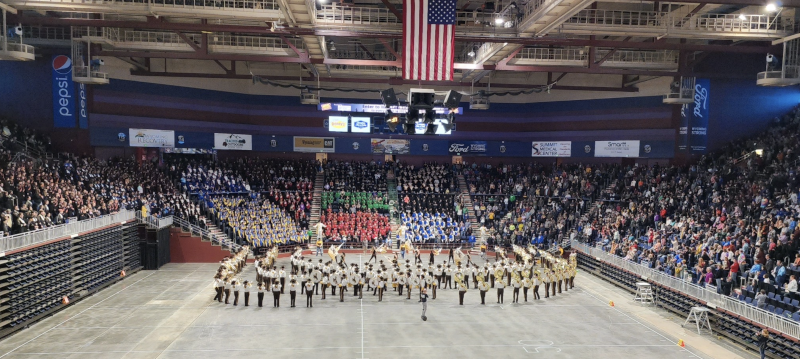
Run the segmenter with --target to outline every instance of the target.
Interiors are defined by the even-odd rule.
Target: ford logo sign
[[[357,121],[353,123],[353,126],[357,128],[364,128],[368,127],[368,125],[366,121]]]

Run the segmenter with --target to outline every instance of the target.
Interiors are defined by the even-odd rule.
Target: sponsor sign
[[[451,142],[448,151],[449,153],[466,154],[482,153],[486,153],[487,149],[487,145],[485,141],[469,141],[465,142]]]
[[[175,136],[174,131],[168,130],[138,129],[130,128],[128,137],[129,139],[129,145],[132,147],[175,147]]]
[[[319,111],[355,112],[374,113],[378,113],[382,114],[386,112],[387,107],[382,104],[363,104],[341,103],[321,103],[317,106]],[[391,110],[395,113],[407,113],[408,109],[407,106],[392,106],[387,109]],[[449,113],[449,109],[442,107],[435,107],[434,110],[437,114],[445,114]],[[463,114],[463,107],[458,107],[455,114],[459,115]],[[423,110],[420,114],[424,114]]]
[[[294,136],[294,144],[293,148],[295,152],[320,152],[331,153],[335,152],[335,139],[332,137],[304,137]]]
[[[76,103],[77,103],[78,109],[77,111],[78,117],[79,128],[85,129],[88,128],[88,117],[87,94],[87,89],[86,85],[82,83],[77,83],[78,91]]]
[[[51,62],[53,110],[54,122],[54,127],[59,128],[74,128],[76,124],[74,84],[72,80],[72,62],[69,56],[63,55],[54,55]]]
[[[214,133],[214,148],[218,150],[252,150],[252,135],[239,134],[219,133]]]
[[[330,116],[328,120],[328,130],[334,132],[348,132],[348,117],[344,116]]]
[[[371,118],[367,117],[351,117],[351,128],[350,132],[355,133],[371,133]]]
[[[697,79],[695,82],[695,93],[694,102],[690,104],[684,104],[681,108],[681,122],[679,127],[678,148],[681,152],[688,149],[696,153],[705,153],[707,144],[707,132],[709,117],[709,101],[710,79]]]
[[[618,141],[595,141],[595,157],[639,157],[640,141],[636,140],[622,140]]]
[[[373,154],[410,154],[410,141],[403,139],[377,139],[373,138],[371,141],[371,149]]]
[[[532,157],[571,157],[571,141],[549,141],[551,142],[533,141],[532,144]]]

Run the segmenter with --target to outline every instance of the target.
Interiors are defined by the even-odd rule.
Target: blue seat
[[[784,313],[782,312],[785,311],[781,308],[776,308],[774,311],[774,312],[776,315],[780,315]]]
[[[775,293],[773,292],[769,292],[767,296],[768,296],[769,299],[775,299]]]
[[[775,306],[773,305],[768,305],[766,310],[770,312],[774,312],[775,310]]]
[[[800,322],[800,312],[797,312],[793,314],[792,319],[796,321]]]
[[[784,296],[783,301],[785,304],[790,304],[792,300],[790,297],[785,297]]]
[[[800,306],[800,300],[794,299],[796,300],[792,300],[791,303],[792,306],[796,307]]]
[[[750,297],[746,297],[745,300],[746,303],[748,304],[752,304],[753,300],[754,299]]]

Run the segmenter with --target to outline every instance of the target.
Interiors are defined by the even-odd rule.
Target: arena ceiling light
[[[741,13],[738,17],[739,19],[743,21],[747,20],[747,19],[746,15],[742,14]]]
[[[777,11],[777,5],[774,3],[770,3],[766,5],[765,10],[768,12],[773,12]]]
[[[502,25],[505,21],[503,17],[497,17],[495,20],[495,24],[500,25]]]

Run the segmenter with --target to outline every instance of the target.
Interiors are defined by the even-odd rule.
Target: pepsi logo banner
[[[72,61],[68,56],[62,55],[56,55],[52,57],[51,65],[52,69],[52,88],[54,127],[59,128],[76,128],[75,101],[74,85],[72,79]]]
[[[252,150],[252,135],[238,134],[218,133],[214,133],[214,148],[218,150]]]

